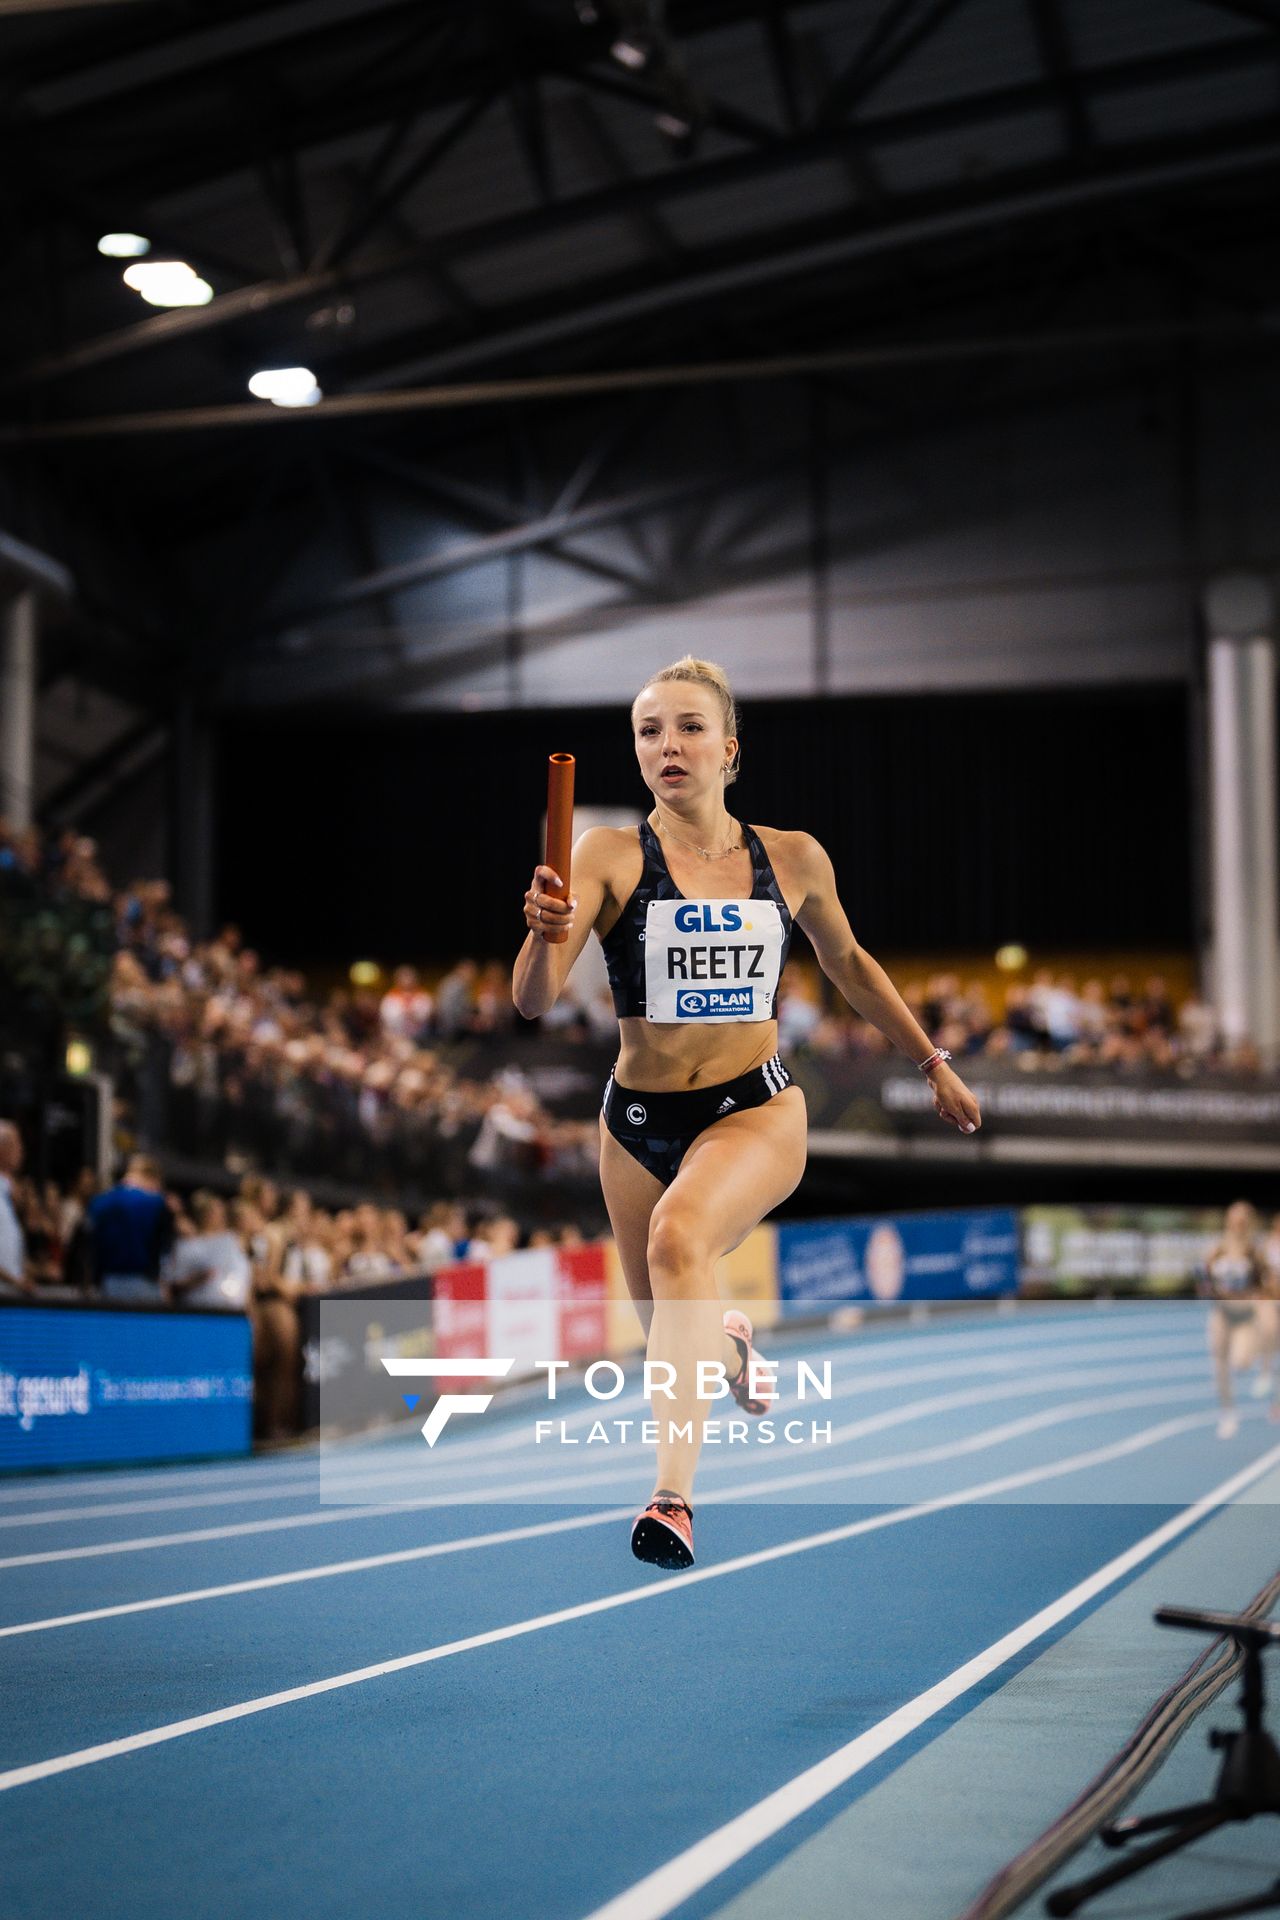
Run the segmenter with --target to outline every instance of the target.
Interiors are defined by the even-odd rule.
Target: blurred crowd
[[[979,980],[964,981],[953,971],[899,982],[901,994],[926,1032],[958,1059],[1006,1060],[1027,1071],[1103,1068],[1113,1072],[1172,1070],[1187,1075],[1211,1072],[1257,1074],[1261,1064],[1253,1045],[1226,1046],[1220,1037],[1213,1008],[1192,995],[1176,1005],[1164,979],[1153,974],[1138,983],[1125,973],[1079,979],[1074,974],[1042,968],[1028,982],[1011,981],[997,997]],[[778,1017],[783,1052],[805,1049],[820,1055],[885,1056],[892,1050],[879,1031],[847,1010],[831,1014],[797,988],[785,993]]]
[[[167,1141],[198,1157],[366,1180],[375,1166],[384,1186],[453,1191],[478,1184],[515,1187],[531,1178],[577,1182],[593,1180],[598,1150],[596,1126],[554,1116],[510,1065],[465,1078],[439,1051],[455,1040],[508,1034],[516,1023],[508,969],[464,958],[429,989],[413,968],[399,968],[389,989],[342,985],[315,999],[299,971],[265,966],[232,925],[203,943],[192,937],[163,880],[135,882],[114,895],[101,869],[94,841],[72,834],[14,833],[0,820],[0,875],[51,900],[72,898],[110,904],[115,930],[105,1009],[121,1065],[136,1074],[158,1041],[172,1094]]]
[[[89,1169],[68,1184],[17,1175],[11,1182],[11,1205],[21,1237],[22,1254],[10,1281],[26,1293],[61,1287],[129,1297],[113,1280],[142,1278],[136,1297],[196,1305],[241,1307],[276,1269],[298,1293],[319,1293],[435,1271],[452,1261],[484,1261],[525,1248],[581,1246],[584,1235],[574,1222],[524,1229],[513,1214],[444,1200],[424,1210],[414,1223],[402,1210],[366,1203],[334,1210],[318,1207],[303,1188],[281,1193],[269,1179],[246,1174],[228,1194],[201,1188],[185,1195],[165,1185],[155,1161],[142,1154],[132,1160],[125,1182],[160,1195],[170,1225],[159,1235],[154,1273],[113,1274],[91,1208],[103,1189]],[[199,1265],[216,1239],[209,1274]],[[11,1278],[0,1260],[0,1279]]]
[[[0,817],[0,873],[55,897],[59,895],[99,904],[110,903],[113,891],[100,866],[96,842],[69,829],[47,835],[35,827],[18,829]]]
[[[48,902],[76,902],[109,923],[103,999],[113,1043],[112,1067],[121,1091],[161,1087],[163,1100],[136,1099],[133,1136],[231,1169],[268,1168],[290,1180],[333,1178],[388,1194],[490,1191],[510,1205],[532,1181],[585,1191],[595,1181],[596,1124],[551,1113],[503,1048],[518,1029],[507,966],[465,958],[430,982],[410,966],[316,994],[296,969],[266,966],[233,925],[198,941],[174,908],[167,881],[145,881],[112,891],[93,841],[75,833],[13,832],[0,821],[0,888]],[[903,996],[926,1031],[960,1061],[1006,1061],[1025,1071],[1079,1070],[1256,1073],[1260,1064],[1252,1046],[1224,1046],[1211,1008],[1194,996],[1177,1002],[1162,978],[1088,977],[1045,968],[995,985],[948,971],[902,981]],[[796,967],[780,999],[780,1042],[785,1052],[873,1060],[891,1053],[883,1035],[844,1006],[823,1005],[818,979]],[[609,1042],[617,1031],[607,991],[563,999],[539,1027],[557,1040]],[[47,973],[53,956],[37,953],[25,960]]]
[[[23,1176],[23,1142],[16,1125],[0,1119],[0,1297],[65,1298],[70,1294],[137,1306],[176,1305],[249,1314],[254,1327],[255,1419],[262,1438],[282,1438],[297,1430],[302,1338],[297,1304],[306,1296],[326,1295],[427,1275],[455,1262],[486,1262],[523,1248],[579,1246],[584,1238],[574,1223],[538,1227],[526,1235],[514,1217],[491,1206],[466,1208],[454,1201],[439,1201],[412,1223],[401,1210],[366,1204],[334,1210],[317,1207],[302,1188],[283,1193],[270,1179],[246,1175],[231,1193],[200,1189],[186,1195],[166,1186],[155,1160],[135,1153],[117,1184],[103,1190],[88,1169],[66,1186]]]

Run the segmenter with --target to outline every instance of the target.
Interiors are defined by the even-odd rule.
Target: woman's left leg
[[[655,1306],[647,1356],[674,1368],[673,1399],[655,1392],[652,1411],[659,1428],[657,1486],[690,1499],[708,1403],[697,1398],[697,1362],[720,1360],[724,1348],[723,1313],[713,1276],[717,1261],[740,1243],[755,1226],[797,1187],[805,1165],[807,1121],[803,1093],[793,1084],[760,1107],[728,1115],[700,1134],[686,1152],[676,1178],[652,1210],[646,1261]]]

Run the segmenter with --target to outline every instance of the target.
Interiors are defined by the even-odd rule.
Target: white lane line
[[[1168,1423],[1116,1444],[913,1505],[684,1573],[679,1580],[648,1584],[290,1688],[1,1772],[0,1791],[6,1791],[252,1716],[482,1648],[631,1605],[688,1591],[693,1586],[755,1568],[1041,1481],[1069,1474],[1157,1443],[1176,1423]],[[1279,1446],[1159,1530],[1160,1538],[1171,1538],[1280,1462]]]
[[[847,1782],[914,1731],[999,1670],[1005,1664],[1280,1462],[1279,1446],[1249,1468],[1227,1480],[1184,1512],[1149,1534],[928,1689],[824,1759],[750,1807],[587,1916],[587,1920],[661,1920],[720,1875]]]
[[[326,1461],[322,1451],[318,1468],[303,1478],[267,1487],[242,1487],[191,1494],[178,1494],[72,1507],[50,1507],[34,1513],[0,1514],[0,1529],[5,1531],[68,1522],[309,1497],[333,1498],[340,1488],[368,1492],[378,1485],[421,1476],[424,1463],[378,1468],[362,1474]],[[1026,1351],[1018,1355],[984,1357],[967,1371],[999,1375],[1025,1369],[1032,1360],[1057,1368],[1101,1354],[1117,1366],[1128,1357],[1129,1346],[1103,1344],[1096,1346]],[[934,1362],[856,1378],[835,1391],[830,1405],[852,1397],[956,1376],[953,1362]],[[508,1462],[491,1457],[528,1447],[528,1425],[522,1422],[516,1429],[456,1446],[446,1464],[473,1471],[504,1471]],[[548,1404],[546,1411],[570,1432],[587,1428],[600,1417],[617,1418],[629,1408],[640,1409],[645,1403],[641,1393],[559,1413]],[[1189,1353],[1184,1367],[1205,1366],[1201,1350],[1181,1341],[1132,1343],[1134,1358],[1145,1358],[1163,1349]],[[1153,1368],[1134,1369],[1150,1378]],[[1051,1385],[1053,1376],[1047,1371],[1041,1377]]]
[[[195,1496],[157,1497],[148,1501],[48,1509],[47,1515],[11,1515],[0,1511],[0,1527],[51,1523],[55,1520],[121,1516],[127,1513],[301,1496],[315,1491],[314,1469],[331,1471],[339,1463],[354,1487],[363,1476],[375,1483],[389,1475],[384,1461],[359,1459],[358,1455],[376,1450],[369,1439],[320,1443],[299,1462],[247,1460],[225,1468],[147,1470],[97,1481],[83,1475],[72,1482],[50,1480],[14,1488],[0,1487],[0,1506],[70,1498],[78,1494],[136,1488],[141,1478],[158,1481],[165,1488],[216,1478],[237,1480],[233,1488]],[[1029,1364],[1062,1365],[1103,1355],[1112,1360],[1175,1352],[1200,1353],[1202,1344],[1182,1335],[1167,1334],[1138,1340],[1104,1336],[1074,1345],[1012,1345],[1010,1353],[978,1355],[966,1370],[979,1373],[1006,1372]],[[858,1372],[834,1397],[882,1391],[941,1378],[954,1378],[958,1368],[954,1358],[873,1372]],[[467,1442],[452,1450],[455,1459],[483,1458],[524,1444],[523,1430]],[[572,1431],[598,1417],[598,1402],[585,1407],[574,1404],[565,1415]],[[257,1481],[296,1472],[301,1465],[310,1469],[308,1478],[267,1486],[244,1486],[245,1475]],[[925,1339],[933,1351],[948,1338],[975,1338],[924,1334],[892,1345],[915,1351]],[[645,1402],[638,1392],[608,1403],[611,1415]],[[810,1359],[820,1360],[829,1349],[808,1341]],[[861,1362],[883,1357],[859,1352]],[[837,1344],[831,1350],[834,1358],[846,1350]],[[1001,1345],[1011,1337],[1002,1333]]]
[[[998,1400],[1023,1398],[1119,1380],[1193,1378],[1201,1395],[1213,1392],[1202,1357],[1186,1361],[1161,1363],[1148,1367],[1118,1367],[1096,1368],[967,1388],[952,1393],[924,1397],[842,1425],[829,1443],[806,1443],[795,1450],[807,1457],[817,1452],[823,1455],[869,1435],[935,1415],[986,1405]],[[584,1475],[580,1461],[573,1457],[557,1462],[554,1449],[545,1463],[574,1470],[565,1484],[590,1486],[614,1476],[605,1471]],[[701,1470],[705,1473],[722,1466],[740,1467],[741,1458],[712,1450],[702,1456]],[[465,1462],[458,1472],[468,1474],[509,1469],[511,1464]],[[823,1415],[844,1396],[836,1394],[830,1402],[813,1400],[802,1404],[811,1416]],[[405,1468],[397,1477],[419,1482],[427,1462]],[[793,1418],[802,1402],[783,1402],[774,1419]],[[493,1490],[477,1486],[466,1489],[476,1501],[493,1498]],[[333,1499],[337,1483],[323,1482],[321,1500]],[[594,1418],[609,1421],[611,1403],[597,1409]],[[650,1457],[633,1442],[632,1460]]]
[[[1019,1372],[1013,1382],[968,1387],[942,1396],[910,1402],[843,1428],[834,1445],[924,1414],[983,1404],[990,1399],[1022,1396],[1042,1391],[1119,1379],[1137,1380],[1189,1375],[1209,1381],[1202,1343],[1190,1349],[1178,1346],[1188,1357],[1146,1364],[1122,1364],[1109,1353],[1107,1366],[1066,1372]],[[510,1451],[530,1447],[529,1417],[517,1430],[496,1437],[503,1457],[475,1458],[477,1448],[453,1449],[441,1461],[428,1460],[420,1448],[418,1458],[387,1469],[381,1474],[353,1479],[322,1459],[319,1492],[322,1501],[334,1500],[344,1486],[368,1495],[380,1487],[421,1480],[425,1468],[436,1478],[443,1473],[473,1476],[511,1471]],[[776,1417],[791,1417],[803,1407],[813,1413],[839,1406],[863,1393],[940,1379],[954,1380],[955,1368],[932,1366],[878,1379],[872,1387],[857,1383],[834,1389],[830,1400],[800,1402],[787,1395],[776,1408]],[[563,1421],[566,1434],[623,1416],[633,1403],[622,1398],[596,1403]],[[558,1428],[562,1415],[550,1404],[537,1417],[549,1417]],[[1160,1343],[1150,1343],[1141,1350],[1147,1356]],[[980,1371],[1012,1372],[1013,1367]],[[632,1411],[639,1412],[644,1403],[637,1400]]]
[[[630,1516],[633,1506],[609,1508],[597,1514],[542,1523],[280,1573],[105,1606],[74,1613],[0,1626],[0,1639],[305,1582],[413,1562],[438,1555],[539,1537]],[[812,1484],[835,1478],[859,1478],[914,1465],[933,1464],[989,1448],[1068,1421],[1186,1398],[1204,1398],[1211,1388],[1171,1390],[1163,1388],[1055,1407],[951,1442],[824,1471],[789,1476],[781,1485]],[[707,1493],[701,1504],[718,1504],[751,1496],[764,1482],[755,1486]],[[1191,1422],[1200,1425],[1217,1413]]]
[[[541,1481],[521,1480],[483,1489],[456,1487],[411,1499],[382,1500],[376,1504],[324,1506],[317,1511],[151,1536],[140,1536],[0,1557],[1,1570],[234,1538],[445,1507],[513,1501],[523,1503],[545,1493],[550,1504],[571,1501],[576,1488],[584,1489],[584,1502],[596,1497],[593,1489],[632,1475],[649,1460],[634,1455],[611,1469],[602,1458],[584,1473],[580,1469]],[[958,1394],[928,1397],[869,1417],[844,1429],[833,1444],[840,1445],[932,1414],[988,1404],[993,1401],[1104,1383],[1118,1377],[1129,1380],[1201,1370],[1198,1363],[1163,1363],[1151,1368],[1096,1369],[963,1390]],[[421,1481],[422,1467],[408,1470],[415,1484]],[[546,1464],[554,1472],[553,1457]]]
[[[290,1585],[308,1581],[355,1573],[546,1536],[630,1518],[636,1509],[630,1505],[544,1522],[355,1559],[103,1607],[77,1613],[0,1627],[0,1639]]]

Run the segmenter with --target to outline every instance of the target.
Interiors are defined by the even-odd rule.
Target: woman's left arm
[[[796,833],[794,840],[804,897],[794,916],[812,943],[823,971],[855,1012],[877,1027],[900,1051],[917,1065],[934,1051],[934,1043],[917,1022],[882,966],[857,943],[837,892],[832,862],[818,841],[808,834]],[[938,1115],[963,1132],[972,1133],[982,1125],[978,1100],[945,1061],[927,1075]]]

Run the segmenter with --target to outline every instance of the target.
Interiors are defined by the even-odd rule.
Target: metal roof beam
[[[1066,147],[1076,157],[1084,157],[1091,145],[1090,121],[1073,64],[1060,0],[1029,0],[1031,20],[1042,62],[1057,92],[1063,121]]]
[[[777,170],[844,151],[852,130],[836,125],[814,131],[760,153],[741,154],[584,194],[531,215],[509,216],[429,243],[430,257],[451,261],[630,211],[648,210],[686,195],[767,178]],[[217,297],[208,307],[162,314],[28,364],[3,384],[14,386],[32,385],[136,351],[209,330],[277,307],[422,265],[422,252],[410,250],[348,268],[344,277],[329,267],[288,281],[263,283]],[[1055,83],[1041,79],[923,108],[858,121],[852,135],[868,143],[917,138],[952,129],[966,129],[992,118],[1055,104]],[[1080,77],[1090,91],[1103,94],[1139,85],[1253,68],[1259,44],[1257,36],[1244,36],[1216,45],[1121,61]],[[469,356],[453,364],[477,364],[490,355],[487,342],[457,350]],[[1092,176],[1079,184],[1088,198],[1107,185],[1109,176]],[[861,232],[854,237],[860,248],[869,237]]]
[[[1280,7],[1275,0],[1202,0],[1202,4],[1210,5],[1220,12],[1225,12],[1267,27],[1273,32],[1280,33]]]
[[[47,823],[63,824],[71,815],[78,815],[100,806],[117,788],[128,784],[152,763],[167,742],[167,726],[153,714],[148,714],[142,721],[117,736],[98,752],[85,761],[46,798],[39,808],[40,817]]]
[[[402,389],[383,394],[344,395],[299,412],[236,404],[0,427],[0,445],[29,445],[146,437],[247,427],[300,431],[339,419],[400,416],[563,401],[610,394],[642,393],[843,372],[902,369],[991,356],[1089,353],[1189,340],[1267,341],[1271,337],[1262,321],[1229,319],[1224,321],[1093,326],[1035,335],[995,334],[958,341],[928,341],[787,354],[755,361],[736,360]],[[1053,197],[1044,193],[1023,198],[1017,217],[1038,217]],[[824,264],[839,263],[829,248],[824,250]],[[765,263],[756,261],[750,270],[758,278]],[[748,283],[739,277],[733,291]],[[1007,207],[1003,219],[1015,217]]]
[[[784,122],[790,133],[797,133],[802,123],[795,45],[783,8],[777,0],[757,0],[766,47]]]
[[[401,482],[425,497],[491,532],[527,525],[527,514],[513,503],[501,499],[488,490],[399,459],[381,450],[361,447],[353,456],[372,470]],[[628,570],[574,550],[565,539],[550,539],[542,543],[541,550],[575,569],[623,587],[639,598],[650,591],[648,583]],[[563,495],[552,508],[553,515],[569,511],[579,503]]]
[[[570,513],[548,514],[440,552],[371,572],[317,600],[286,609],[259,629],[262,634],[282,631],[346,608],[462,572],[504,556],[529,551],[576,533],[596,530],[697,497],[708,488],[724,485],[723,474],[705,475],[644,490]]]
[[[535,76],[516,76],[507,95],[517,134],[537,198],[544,207],[552,205],[555,198],[550,146],[547,129],[545,110],[539,79]]]
[[[371,234],[431,172],[448,153],[466,136],[487,111],[497,97],[497,89],[491,89],[469,101],[399,174],[379,190],[365,197],[341,234],[324,248],[317,264],[323,269],[340,262],[366,242]]]
[[[636,183],[610,130],[606,128],[594,104],[585,94],[579,93],[568,104],[571,110],[571,126],[579,132],[590,158],[603,169],[613,182],[632,188]],[[627,213],[646,246],[668,265],[674,265],[682,258],[683,250],[675,239],[668,224],[654,207],[638,206]]]
[[[965,0],[934,0],[917,19],[910,18],[917,0],[893,0],[855,59],[833,83],[819,109],[818,124],[830,125],[842,119],[941,28]]]
[[[266,8],[252,7],[234,21],[167,35],[153,45],[32,86],[23,97],[23,106],[41,116],[77,110],[153,84],[162,84],[222,61],[237,61],[337,24],[350,23],[354,12],[352,0],[290,0],[289,4]],[[69,0],[0,0],[0,12],[67,11]],[[405,11],[405,0],[359,0],[362,22],[382,13]],[[97,4],[119,4],[121,0],[89,0]]]

